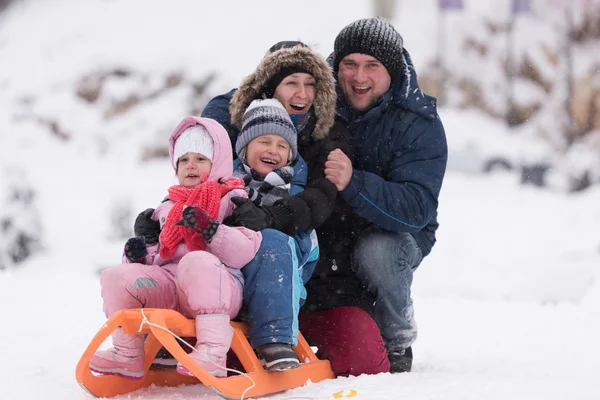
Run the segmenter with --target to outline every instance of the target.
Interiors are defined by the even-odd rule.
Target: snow
[[[551,153],[548,145],[525,134],[519,134],[509,129],[503,121],[494,120],[477,111],[472,110],[462,111],[444,109],[440,111],[446,132],[449,149],[448,171],[481,172],[485,169],[487,162],[494,159],[502,159],[509,163],[513,169],[528,163],[542,163],[552,161],[549,155]]]
[[[137,212],[158,204],[175,178],[167,159],[142,160],[143,148],[166,143],[167,136],[185,114],[190,93],[182,86],[121,116],[105,120],[102,107],[136,89],[160,88],[163,76],[181,69],[189,80],[219,71],[210,93],[217,94],[235,86],[254,66],[274,41],[298,38],[317,46],[324,56],[331,49],[335,35],[347,22],[370,14],[367,1],[308,1],[285,8],[278,1],[210,3],[176,0],[167,3],[136,0],[55,0],[51,2],[22,1],[0,17],[0,60],[0,88],[0,165],[0,199],[5,197],[5,182],[20,176],[37,191],[45,250],[16,268],[0,271],[0,353],[1,399],[76,400],[92,399],[76,383],[73,371],[84,349],[104,321],[97,270],[119,263],[124,239],[114,236],[114,213],[130,214],[131,224]],[[487,175],[462,172],[469,168],[453,168],[456,163],[470,163],[474,173],[480,167],[475,155],[499,153],[518,161],[542,156],[537,143],[511,137],[504,126],[480,113],[449,108],[441,110],[451,150],[449,169],[440,197],[438,243],[416,272],[414,298],[420,336],[415,345],[414,373],[355,377],[315,383],[269,398],[274,399],[332,399],[341,396],[373,400],[401,398],[416,400],[513,399],[597,399],[600,388],[598,377],[600,370],[600,234],[595,224],[600,220],[600,187],[576,194],[519,185],[517,176],[500,171]],[[397,24],[418,69],[434,55],[436,32],[422,27],[435,25],[434,0],[402,3]],[[110,81],[98,104],[91,105],[74,96],[74,86],[84,74],[125,66],[134,71],[128,79]],[[190,387],[145,389],[119,398],[123,399],[164,400],[212,399],[216,396],[198,385]],[[38,118],[58,118],[72,138],[66,141],[50,133]],[[507,12],[507,4],[468,1],[487,16]],[[586,147],[572,153],[573,162],[598,162]],[[454,21],[465,30],[481,29],[481,25]],[[489,66],[468,65],[474,75]]]

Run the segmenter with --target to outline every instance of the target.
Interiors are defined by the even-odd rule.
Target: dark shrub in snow
[[[35,204],[35,193],[30,187],[21,185],[20,186],[7,188],[5,187],[0,188],[0,269],[5,269],[16,265],[28,258],[41,248],[41,237],[40,216]]]

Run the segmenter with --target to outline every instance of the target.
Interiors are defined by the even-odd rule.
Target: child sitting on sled
[[[245,272],[244,305],[253,300],[254,307],[241,315],[241,319],[249,321],[251,343],[265,369],[273,371],[279,371],[298,367],[300,362],[291,346],[297,344],[298,330],[298,312],[306,296],[304,284],[310,277],[316,265],[319,254],[315,230],[310,230],[291,236],[270,229],[261,231],[271,238],[269,251],[253,259],[249,265],[256,273],[249,274]],[[256,206],[267,207],[286,197],[300,193],[307,184],[307,165],[297,151],[297,131],[285,107],[276,99],[257,100],[251,102],[243,114],[241,130],[236,141],[235,148],[238,157],[234,162],[234,176],[243,178],[249,199],[233,199],[241,210],[251,202]],[[271,218],[291,218],[286,215],[278,215]],[[263,292],[257,292],[256,287],[263,287]],[[269,293],[279,293],[274,299]],[[301,225],[307,221],[293,221]]]
[[[249,323],[251,343],[264,368],[270,371],[280,371],[298,367],[300,362],[292,347],[298,340],[298,311],[307,294],[303,285],[310,278],[318,259],[317,239],[314,230],[302,232],[292,237],[271,228],[261,232],[271,238],[269,250],[254,258],[244,270],[251,266],[256,273],[245,275],[244,304],[254,301],[254,308],[243,311],[240,319]],[[234,162],[234,176],[243,178],[249,198],[232,198],[234,202],[241,208],[254,204],[258,206],[269,206],[284,198],[302,191],[307,181],[307,165],[297,152],[297,132],[289,115],[280,102],[274,99],[252,101],[246,109],[235,148],[238,158]],[[136,222],[136,232],[153,232],[152,221],[148,227],[143,212]],[[261,292],[256,291],[259,286],[265,289]],[[279,215],[272,218],[287,217]]]
[[[132,237],[125,245],[124,264],[103,271],[101,277],[101,291],[104,302],[104,312],[108,318],[121,309],[144,308],[156,308],[173,309],[196,321],[196,347],[190,356],[213,376],[226,376],[226,356],[233,334],[230,319],[236,317],[241,307],[244,278],[240,269],[253,259],[261,242],[262,234],[243,227],[230,227],[221,223],[236,208],[231,197],[247,197],[242,179],[233,177],[231,142],[224,128],[214,120],[187,116],[176,128],[169,139],[169,153],[179,184],[169,188],[167,199],[152,212],[151,219],[161,225],[157,243],[152,243],[152,235]],[[141,379],[144,374],[144,335],[125,334],[119,329],[112,334],[113,348],[94,353],[89,364],[92,371],[102,374],[114,374],[133,379]],[[177,365],[177,372],[192,375],[183,365]]]

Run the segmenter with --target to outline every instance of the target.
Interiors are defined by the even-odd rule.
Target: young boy
[[[253,300],[253,307],[243,316],[250,324],[251,342],[266,370],[284,370],[298,367],[299,361],[291,346],[297,344],[298,328],[298,312],[306,297],[304,283],[308,281],[316,265],[319,256],[316,233],[313,229],[291,237],[279,232],[271,232],[281,237],[274,246],[270,256],[254,258],[250,263],[259,263],[260,269],[267,269],[270,273],[261,275],[261,287],[269,291],[270,285],[283,285],[288,295],[286,301],[274,300],[268,296],[260,296],[261,301]],[[257,206],[270,206],[285,197],[296,194],[304,189],[307,179],[307,166],[297,151],[297,131],[288,113],[277,99],[253,100],[244,113],[241,129],[235,147],[238,158],[234,162],[234,176],[243,179],[249,200],[232,198],[240,208],[250,200]],[[247,276],[243,299],[246,306],[251,302],[257,287],[257,276]],[[271,218],[290,218],[289,215],[278,215]],[[299,226],[307,221],[298,221]]]

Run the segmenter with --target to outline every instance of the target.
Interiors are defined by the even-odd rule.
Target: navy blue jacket
[[[386,230],[398,232],[410,232],[416,239],[424,255],[429,253],[435,241],[435,231],[438,227],[437,218],[438,199],[447,163],[447,144],[444,129],[437,113],[435,99],[423,93],[418,86],[416,73],[408,52],[404,51],[406,66],[402,79],[394,83],[378,104],[363,115],[355,117],[342,93],[338,93],[338,116],[345,121],[350,132],[355,154],[353,177],[349,185],[342,193],[343,198],[357,214]]]
[[[362,230],[376,226],[384,230],[398,232],[408,232],[413,235],[425,256],[430,252],[435,242],[435,232],[438,226],[437,217],[438,198],[447,163],[447,145],[445,132],[436,110],[436,100],[424,94],[419,88],[415,71],[408,52],[404,51],[405,62],[403,74],[393,81],[392,85],[376,106],[366,112],[358,113],[351,110],[338,86],[337,117],[343,121],[350,133],[354,152],[353,173],[349,186],[340,194],[345,204],[338,204],[334,213],[318,231],[321,251],[321,258],[312,278],[307,284],[308,296],[304,309],[310,311],[348,305],[356,305],[371,311],[374,300],[351,270],[351,252],[355,241]]]

